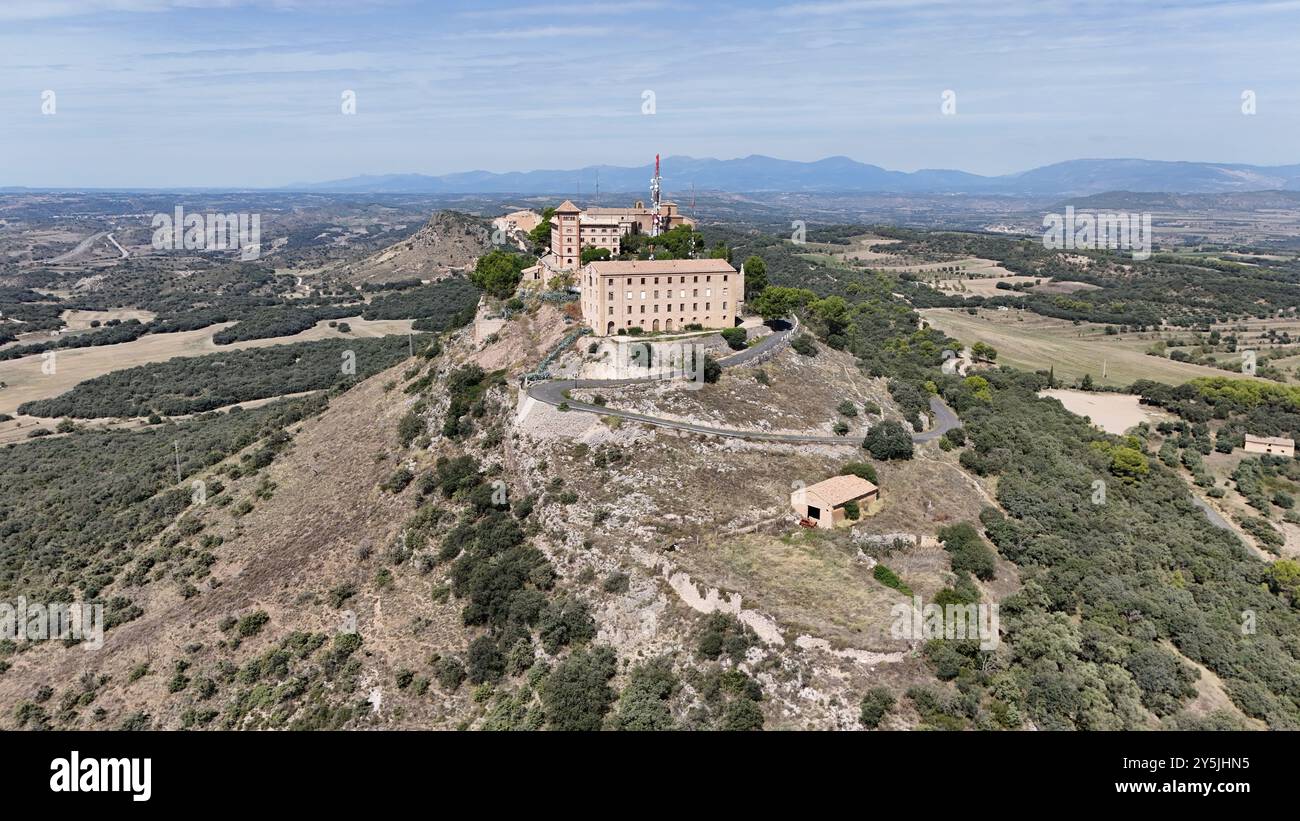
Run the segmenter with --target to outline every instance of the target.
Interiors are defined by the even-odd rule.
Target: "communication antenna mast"
[[[650,190],[653,215],[652,230],[652,236],[658,236],[661,232],[661,221],[660,198],[661,187],[660,164],[660,155],[656,154],[654,177],[651,179]]]

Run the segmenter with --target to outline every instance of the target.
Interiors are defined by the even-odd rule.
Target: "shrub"
[[[876,484],[878,479],[874,466],[866,462],[849,462],[842,466],[839,472],[842,474],[851,474]]]
[[[898,421],[888,420],[871,427],[864,438],[862,446],[876,458],[881,460],[904,459],[912,459],[914,448],[910,435]]]
[[[904,583],[893,571],[882,563],[878,563],[873,570],[873,576],[877,581],[910,597],[913,593],[909,586]]]
[[[880,687],[869,689],[861,700],[860,711],[860,721],[866,728],[875,729],[895,704],[895,698],[887,689]]]
[[[703,378],[706,383],[712,384],[717,382],[721,375],[721,366],[714,360],[712,356],[705,354],[703,370]]]
[[[456,691],[466,678],[466,672],[463,664],[456,658],[452,656],[445,656],[437,659],[433,666],[434,670],[434,675],[440,686],[449,692]]]
[[[414,480],[415,476],[406,466],[400,466],[381,484],[381,488],[391,493],[399,493],[403,490]]]
[[[734,327],[721,330],[720,335],[732,350],[744,350],[747,346],[747,333],[746,329],[739,327]]]
[[[707,617],[698,642],[698,652],[701,657],[713,660],[725,656],[735,662],[741,662],[749,648],[757,644],[757,635],[733,615],[719,612],[714,612]]]
[[[724,710],[721,726],[722,731],[754,731],[762,729],[764,720],[761,710],[754,701],[747,699],[735,699],[728,704]]]
[[[810,357],[817,355],[818,349],[812,337],[806,333],[800,333],[793,337],[790,344],[793,350],[802,355]]]
[[[620,571],[616,571],[608,575],[602,584],[602,589],[608,593],[624,593],[628,591],[630,584],[629,577],[627,573]]]
[[[586,731],[599,730],[604,716],[614,701],[615,693],[607,684],[616,671],[616,656],[610,648],[601,647],[576,651],[555,667],[541,688],[541,698],[548,725],[555,730]]]
[[[992,551],[985,543],[974,526],[966,522],[962,522],[939,529],[938,535],[945,548],[950,553],[953,572],[960,573],[968,572],[983,580],[989,580],[995,577],[995,556]]]
[[[263,611],[256,611],[245,616],[239,619],[237,624],[236,631],[237,635],[241,638],[247,638],[256,635],[270,619],[269,615]]]
[[[481,636],[470,643],[468,650],[468,678],[471,683],[494,683],[500,680],[504,673],[505,667],[505,659],[494,640],[488,636]]]

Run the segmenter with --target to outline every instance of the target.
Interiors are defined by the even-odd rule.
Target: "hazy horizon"
[[[368,175],[641,166],[656,154],[729,159],[755,154],[806,162],[839,155],[892,170],[956,169],[989,177],[1086,157],[1272,165],[1300,163],[1291,136],[1300,124],[1300,61],[1286,32],[1300,30],[1300,3],[1264,1],[1130,4],[1104,0],[1081,6],[1062,2],[954,3],[946,0],[719,3],[703,8],[670,0],[611,4],[592,18],[589,7],[494,1],[465,8],[404,0],[55,0],[0,6],[1,104],[10,116],[0,139],[0,186],[108,188],[268,188]],[[1244,115],[1242,94],[1253,91],[1254,115]],[[355,114],[343,114],[348,91],[355,93]]]

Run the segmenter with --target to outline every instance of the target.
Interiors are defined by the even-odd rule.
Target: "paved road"
[[[622,418],[666,428],[711,435],[759,441],[798,443],[847,444],[855,441],[846,436],[774,433],[723,428],[652,416],[564,398],[564,392],[579,389],[615,388],[656,381],[652,378],[633,378],[614,380],[549,380],[531,384],[527,389],[528,397],[555,406],[565,403],[570,410]],[[753,347],[719,361],[720,367],[727,368],[746,364],[776,347],[787,344],[789,339],[798,329],[797,319],[789,329],[770,334]],[[960,423],[955,413],[937,397],[930,397],[930,407],[938,423],[934,429],[912,434],[912,440],[917,443],[932,441]]]
[[[114,237],[112,233],[107,234],[107,238],[118,251],[120,252],[123,259],[129,258],[129,252],[122,246],[118,242]]]
[[[1216,510],[1193,492],[1192,497],[1193,504],[1204,512],[1210,523],[1222,529],[1236,533],[1231,524]]]
[[[75,247],[71,250],[55,257],[44,261],[43,264],[51,264],[60,263],[74,259],[84,253],[96,242],[103,237],[107,236],[108,232],[97,232],[84,239]]]

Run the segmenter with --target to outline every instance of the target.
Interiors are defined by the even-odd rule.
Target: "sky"
[[[1009,173],[1068,159],[1122,157],[1277,165],[1300,163],[1300,0],[1092,0],[1021,2],[1014,0],[746,0],[526,2],[519,0],[455,3],[403,0],[0,0],[0,187],[269,187],[371,174],[564,169],[596,164],[643,165],[656,153],[726,159],[761,154],[799,161],[840,155],[892,169],[950,168],[983,174]],[[1253,92],[1255,114],[1243,114],[1243,93]],[[355,94],[355,114],[344,113],[344,94]]]

